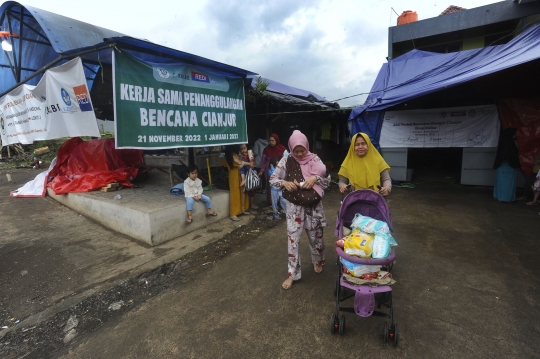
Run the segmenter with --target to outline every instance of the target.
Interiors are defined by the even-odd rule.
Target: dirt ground
[[[80,283],[85,281],[85,272],[73,263],[62,246],[92,246],[92,237],[122,237],[127,241],[134,241],[127,237],[105,228],[67,208],[50,198],[9,198],[9,191],[16,189],[35,177],[40,171],[24,168],[20,169],[0,170],[0,210],[4,235],[0,240],[0,262],[3,267],[0,271],[0,327],[8,328],[37,313],[46,313],[47,309],[68,297],[80,293]],[[110,311],[109,304],[123,301],[125,308],[134,308],[172,285],[186,281],[209,264],[240,249],[245,243],[265,229],[273,226],[276,222],[269,221],[262,208],[248,226],[244,226],[220,239],[216,245],[208,246],[194,252],[179,260],[162,265],[135,278],[128,278],[120,284],[90,296],[69,309],[53,316],[48,321],[4,335],[0,329],[0,357],[17,358],[21,355],[31,353],[27,358],[42,358],[64,346],[65,325],[70,316],[83,317],[77,327],[80,332],[93,332],[111,319],[119,316],[123,311]],[[160,249],[141,245],[142,251],[160,251]],[[12,182],[7,182],[6,173],[11,174]],[[123,261],[120,254],[112,260]]]
[[[334,185],[324,199],[329,225],[324,237],[328,247],[328,264],[317,282],[311,272],[290,291],[282,291],[279,286],[285,275],[283,234],[285,224],[267,221],[263,209],[250,224],[179,260],[166,264],[93,294],[32,327],[19,328],[0,337],[0,358],[113,358],[182,357],[202,358],[267,357],[350,357],[358,355],[393,358],[402,357],[534,357],[540,349],[538,342],[540,313],[537,300],[540,284],[539,254],[540,206],[526,206],[523,202],[499,203],[493,199],[489,188],[457,185],[444,177],[418,182],[415,188],[394,188],[389,202],[394,224],[398,258],[393,272],[398,282],[395,288],[396,317],[402,327],[402,343],[396,348],[384,345],[380,339],[381,321],[348,316],[347,334],[343,337],[330,335],[329,317],[333,309],[332,288],[335,276],[332,265],[333,225],[340,200]],[[91,244],[91,236],[118,236],[49,199],[14,199],[1,195],[0,211],[6,236],[0,238],[0,262],[4,267],[0,273],[0,302],[2,326],[12,326],[14,322],[45,309],[72,289],[72,281],[84,281],[84,273],[74,272],[61,247],[74,238],[79,242]],[[12,177],[22,184],[37,172],[12,172]],[[5,171],[0,171],[0,194],[13,187],[5,182]],[[69,338],[70,317],[76,328],[77,338]],[[307,257],[305,241],[302,256]]]

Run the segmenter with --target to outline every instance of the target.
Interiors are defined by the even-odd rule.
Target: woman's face
[[[276,145],[276,141],[275,138],[271,137],[269,137],[269,144],[272,148],[273,147]]]
[[[304,147],[299,145],[300,146],[296,146],[293,150],[293,153],[296,158],[301,159],[305,156],[307,152],[305,148]]]
[[[367,143],[365,139],[360,135],[358,135],[355,142],[354,149],[355,154],[360,157],[364,157],[368,152],[369,148]]]

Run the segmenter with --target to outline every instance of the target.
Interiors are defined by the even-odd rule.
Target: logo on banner
[[[158,73],[161,78],[168,78],[170,77],[170,73],[165,69],[158,67],[156,69]]]
[[[63,101],[66,105],[67,106],[71,106],[71,99],[69,93],[63,88],[61,88],[61,96]]]
[[[72,88],[74,92],[80,108],[82,112],[91,111],[93,111],[92,105],[91,105],[89,93],[88,93],[86,85],[83,84]]]
[[[194,81],[201,82],[210,83],[209,77],[207,75],[197,72],[193,71],[191,72],[192,80]]]

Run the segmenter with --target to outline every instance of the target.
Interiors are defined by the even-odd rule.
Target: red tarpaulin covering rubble
[[[87,192],[99,189],[113,182],[117,182],[123,186],[134,186],[130,181],[137,176],[138,169],[128,165],[143,164],[142,150],[126,149],[119,150],[115,148],[114,139],[96,139],[84,142],[79,136],[65,142],[59,150],[56,165],[49,173],[49,177],[54,179],[47,184],[57,195],[73,192]]]
[[[533,164],[536,157],[540,151],[539,145],[540,133],[540,98],[527,98],[515,99],[504,99],[498,101],[501,122],[504,128],[517,128],[519,157],[522,170],[528,176],[532,175]]]

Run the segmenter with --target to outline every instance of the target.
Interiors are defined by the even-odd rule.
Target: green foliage
[[[269,83],[265,81],[260,77],[258,77],[255,83],[255,87],[252,86],[247,90],[246,95],[246,101],[247,105],[251,104],[251,105],[255,106],[259,100],[260,100],[266,96],[264,92],[265,92],[269,85]]]

